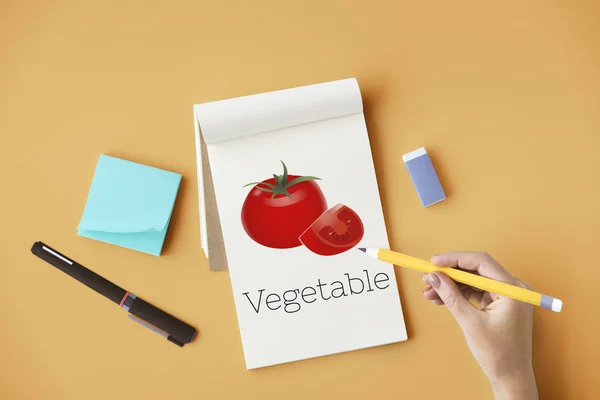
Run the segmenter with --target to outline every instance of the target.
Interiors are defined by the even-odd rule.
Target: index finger
[[[452,252],[433,256],[430,261],[436,265],[442,267],[458,268],[479,273],[479,275],[507,283],[512,284],[516,284],[516,278],[488,254],[484,252]]]

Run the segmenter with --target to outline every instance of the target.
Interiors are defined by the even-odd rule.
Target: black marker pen
[[[57,268],[120,306],[129,312],[132,319],[165,337],[169,341],[181,347],[193,340],[196,335],[196,329],[127,291],[41,242],[36,242],[31,249],[33,254]]]

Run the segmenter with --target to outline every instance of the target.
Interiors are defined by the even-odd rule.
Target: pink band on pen
[[[130,292],[126,292],[126,293],[121,301],[119,305],[119,307],[122,307],[124,303],[128,296],[129,296]]]

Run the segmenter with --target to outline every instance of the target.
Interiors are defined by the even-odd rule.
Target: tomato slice
[[[300,240],[308,249],[317,254],[327,256],[339,254],[348,250],[357,245],[363,237],[364,233],[364,226],[359,216],[350,208],[342,204],[338,204],[326,211],[318,218],[313,223],[299,238]]]

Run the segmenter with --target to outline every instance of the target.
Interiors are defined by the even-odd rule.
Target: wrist
[[[534,372],[532,367],[527,367],[529,368],[516,369],[509,374],[491,378],[490,379],[496,400],[538,400],[538,394]]]

